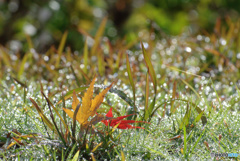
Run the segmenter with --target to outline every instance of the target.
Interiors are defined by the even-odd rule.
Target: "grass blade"
[[[176,81],[174,81],[173,88],[172,99],[176,99],[175,98],[176,94],[176,84],[177,86]],[[174,105],[173,107],[174,103],[174,101],[175,100],[171,101],[171,106],[170,111],[172,115],[174,111]]]
[[[26,53],[28,54],[25,54],[21,62],[20,69],[19,67],[18,74],[18,78],[19,80],[24,71],[25,65],[28,59],[31,55],[31,53]]]
[[[132,87],[134,100],[134,107],[136,113],[135,99],[136,101],[135,94],[135,87],[132,74],[130,65],[129,60],[128,54],[126,54],[126,61],[127,71],[130,83]]]
[[[181,79],[183,83],[187,85],[197,96],[200,100],[200,97],[198,93],[196,91],[190,84],[185,81],[186,80]]]
[[[98,62],[98,71],[101,76],[103,76],[105,71],[104,58],[101,50],[97,52]]]
[[[134,107],[134,102],[122,91],[115,88],[111,88],[109,91],[109,92],[117,94],[118,96],[126,102],[132,107]]]
[[[144,115],[145,117],[148,108],[148,104],[149,90],[149,75],[147,72],[146,77],[146,81],[145,94],[145,108]]]
[[[32,40],[30,36],[26,34],[27,43],[29,48],[30,49],[34,49],[34,44],[33,46]]]
[[[76,132],[76,117],[80,107],[80,104],[78,104],[74,112],[74,115],[73,115],[73,129],[72,129],[72,136],[73,136],[73,139],[75,139],[75,132]],[[73,141],[74,141],[74,140]]]
[[[121,152],[121,161],[125,161],[126,159],[125,160],[125,156],[122,150]]]
[[[119,51],[117,55],[117,59],[115,63],[114,73],[116,73],[119,69],[120,64],[122,59],[123,52]]]
[[[76,143],[71,147],[71,151],[69,152],[67,148],[65,155],[66,154],[68,156],[66,160],[70,160],[70,159],[73,154],[73,153],[75,150],[77,146],[77,143]],[[75,152],[75,154],[74,157],[76,154]]]
[[[50,103],[51,103],[49,99],[47,99],[47,98],[44,94],[44,96],[47,101],[48,107],[50,112],[50,116],[52,120],[53,124],[55,127],[54,129],[56,129],[59,137],[60,137],[65,146],[66,146],[66,143],[63,137],[63,133],[61,133],[58,127],[54,118],[54,117],[51,107]],[[61,117],[60,114],[59,116]]]
[[[62,54],[66,41],[68,33],[66,30],[63,35],[59,46],[58,49],[57,54],[58,52],[58,59],[56,61],[56,65],[55,63],[56,68],[58,68],[61,58]]]
[[[93,154],[91,152],[91,155],[92,161],[96,161],[96,160]]]
[[[24,83],[17,79],[13,77],[11,78],[14,80],[23,87],[26,88],[27,88],[27,87],[26,83]]]
[[[64,100],[66,100],[71,97],[73,96],[73,95],[74,90],[77,94],[78,93],[83,91],[88,88],[86,87],[81,87],[68,91],[64,97]],[[63,101],[61,99],[57,104],[59,104]]]
[[[205,134],[206,128],[204,128],[204,129],[199,137],[195,143],[192,149],[191,150],[189,158],[191,158],[192,154],[194,154],[194,151],[199,142],[204,134]]]
[[[72,66],[71,64],[70,66],[71,70],[74,76],[77,83],[78,87],[80,87],[80,82],[75,72],[74,71],[73,67]]]
[[[81,66],[77,66],[78,70],[79,70],[83,77],[82,76],[83,80],[83,83],[86,84],[86,80],[88,84],[92,81],[90,79],[85,72],[79,67]]]
[[[5,50],[2,46],[0,49],[2,49],[0,51],[1,55],[0,55],[3,61],[3,64],[6,64],[6,66],[11,67],[11,63],[12,65],[11,61],[10,56]]]
[[[191,112],[191,106],[189,110],[189,103],[187,106],[187,109],[183,119],[179,127],[179,129],[181,129],[188,125],[189,124],[189,120]]]
[[[155,104],[155,102],[156,98],[154,97],[151,103],[146,111],[144,118],[146,121],[148,118],[148,122],[150,122],[151,118],[152,117],[154,113],[152,112],[154,108]]]
[[[98,30],[94,39],[94,41],[95,39],[94,44],[91,50],[91,55],[94,55],[96,52],[97,48],[98,48],[100,43],[100,39],[104,33],[105,28],[107,20],[106,16],[102,21],[99,28],[98,29]]]
[[[203,109],[202,111],[195,103],[191,102],[188,101],[190,100],[178,99],[174,99],[177,100],[189,103],[192,107],[193,106],[198,113],[198,114],[202,113]],[[201,118],[203,126],[206,124],[207,124],[207,118],[203,112],[203,116],[202,114]]]
[[[196,122],[200,121],[201,118],[204,112],[204,109],[201,113],[200,112],[196,118],[195,117],[194,123],[198,123]]]
[[[99,143],[99,144],[95,146],[91,152],[92,153],[94,153],[97,149],[99,147],[104,143],[102,142]]]
[[[87,38],[86,39],[84,46],[84,54],[83,52],[84,58],[84,70],[83,68],[84,73],[87,73],[88,59],[88,51]]]
[[[184,151],[184,155],[186,158],[186,154],[187,144],[187,140],[186,131],[186,127],[184,125],[183,129],[184,133],[184,148],[183,153]]]
[[[162,153],[161,152],[156,150],[152,148],[150,148],[146,146],[143,146],[146,148],[151,151],[155,154],[160,156],[164,158],[167,158],[167,156],[166,156]]]
[[[141,43],[142,49],[144,57],[145,62],[147,66],[148,70],[149,73],[154,86],[154,91],[156,95],[157,89],[157,81],[155,72],[153,66],[149,57],[147,53],[146,52],[146,51],[142,42]]]
[[[64,126],[66,130],[68,128],[64,120],[61,116],[58,111],[54,106],[49,99],[50,98],[47,98],[45,94],[44,95],[43,91],[41,91],[42,95],[44,96],[47,101],[51,106],[53,108],[57,115],[60,119],[61,121],[64,125]]]
[[[43,112],[37,104],[32,98],[29,98],[31,102],[32,102],[34,106],[37,110],[44,123],[53,131],[53,129],[55,133],[57,133],[54,128],[52,123],[50,121],[43,113]]]

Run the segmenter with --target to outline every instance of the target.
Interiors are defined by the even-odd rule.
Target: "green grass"
[[[99,30],[99,34],[96,38],[96,44],[88,55],[87,42],[82,55],[77,55],[64,50],[64,39],[68,36],[66,32],[58,50],[52,49],[37,58],[30,54],[22,59],[14,59],[7,49],[0,47],[0,53],[1,71],[5,71],[0,78],[0,159],[6,160],[19,158],[29,160],[43,159],[48,160],[70,159],[83,158],[87,159],[95,157],[95,159],[126,160],[212,160],[210,153],[240,153],[240,139],[239,135],[240,125],[240,94],[239,90],[240,84],[239,65],[240,61],[238,48],[231,41],[237,39],[233,33],[228,33],[226,46],[215,40],[216,35],[191,37],[181,36],[169,38],[167,43],[166,39],[152,41],[150,40],[143,50],[139,49],[140,43],[134,46],[126,48],[129,44],[120,44],[116,47],[112,46],[112,51],[108,53],[109,44],[103,44],[99,47],[101,33],[104,27],[105,20]],[[84,95],[85,90],[96,74],[98,79],[96,84],[94,93],[96,94],[112,82],[116,81],[115,85],[107,94],[98,112],[104,114],[113,106],[114,117],[135,113],[137,115],[127,118],[139,121],[148,121],[152,124],[135,124],[146,129],[131,129],[125,130],[117,129],[113,132],[112,127],[106,127],[100,122],[95,126],[101,130],[111,135],[88,135],[84,136],[89,143],[80,150],[78,142],[64,147],[60,137],[51,130],[44,124],[29,98],[34,99],[48,119],[51,120],[51,112],[45,99],[41,94],[41,89],[53,104],[63,118],[68,124],[69,130],[71,130],[71,119],[63,112],[62,107],[71,107],[71,97],[74,89],[80,98]],[[63,127],[57,114],[53,111],[53,116],[58,127]],[[101,143],[97,150],[91,153],[91,144],[95,146]],[[14,141],[19,136],[27,135],[27,137]],[[79,133],[79,125],[77,124],[75,133]],[[16,143],[10,149],[6,148],[12,143]],[[106,59],[95,59],[104,55]],[[231,159],[238,161],[240,157]],[[128,57],[123,53],[128,52]],[[99,152],[103,152],[102,157]],[[224,33],[221,38],[224,39]]]

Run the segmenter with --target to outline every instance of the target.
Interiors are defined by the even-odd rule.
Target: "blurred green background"
[[[125,41],[132,41],[144,34],[153,31],[157,37],[161,38],[162,33],[169,35],[175,35],[183,33],[197,34],[204,31],[212,32],[217,18],[222,18],[229,17],[234,20],[238,18],[240,10],[240,0],[150,0],[64,0],[1,0],[0,3],[0,44],[6,46],[14,51],[27,51],[26,34],[32,38],[34,45],[38,52],[45,52],[51,45],[58,45],[64,31],[68,31],[67,45],[77,51],[83,48],[84,37],[78,30],[85,31],[91,35],[95,35],[96,32],[102,19],[107,16],[108,20],[105,31],[105,35],[114,43],[124,38]]]

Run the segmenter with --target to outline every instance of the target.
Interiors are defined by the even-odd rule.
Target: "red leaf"
[[[139,128],[144,129],[143,127],[135,126],[130,125],[129,123],[149,123],[147,122],[142,121],[128,120],[121,120],[132,115],[133,115],[135,114],[131,114],[129,115],[122,116],[115,118],[114,118],[110,120],[102,120],[103,123],[107,126],[113,126],[113,127],[117,125],[118,124],[119,124],[117,128],[122,129],[128,129]],[[108,117],[113,117],[112,110],[112,108],[110,108],[109,112],[105,115]]]

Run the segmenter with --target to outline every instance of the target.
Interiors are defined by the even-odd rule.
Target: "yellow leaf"
[[[7,149],[10,149],[13,145],[18,144],[16,142],[12,142],[12,143],[8,145]]]
[[[183,148],[181,148],[181,153],[184,154]]]
[[[94,78],[89,87],[87,91],[84,95],[84,97],[82,99],[82,105],[79,111],[77,117],[77,119],[81,125],[83,123],[88,119],[90,115],[89,114],[89,108],[91,107],[92,101],[93,90],[95,81],[96,78]]]
[[[98,108],[101,104],[103,101],[105,95],[111,88],[113,84],[113,82],[110,86],[105,89],[98,95],[93,99],[91,107],[89,111],[89,116],[93,116],[96,112]]]
[[[89,124],[94,124],[100,121],[102,116],[97,117],[90,122],[88,120],[89,117],[95,115],[104,98],[105,94],[110,90],[113,84],[113,83],[108,87],[105,89],[98,95],[93,99],[93,91],[95,80],[97,78],[94,78],[89,87],[85,93],[82,99],[82,105],[78,111],[76,116],[76,120],[81,124],[83,129],[86,127],[88,127]],[[79,104],[79,100],[78,100],[75,92],[74,90],[73,95],[72,109],[75,111],[78,104]],[[63,109],[73,120],[74,112],[68,109],[63,108]]]
[[[74,112],[71,111],[71,110],[64,108],[63,109],[68,115],[70,117],[73,119]]]
[[[79,99],[78,101],[75,90],[73,92],[73,97],[72,108],[74,111],[79,103]]]
[[[91,152],[92,161],[96,161],[96,160],[93,154]]]
[[[72,160],[73,161],[77,161],[78,159],[80,150],[78,150],[74,156]]]
[[[103,142],[99,143],[95,148],[92,148],[94,149],[90,152],[94,153],[97,149],[99,147],[104,143]]]

